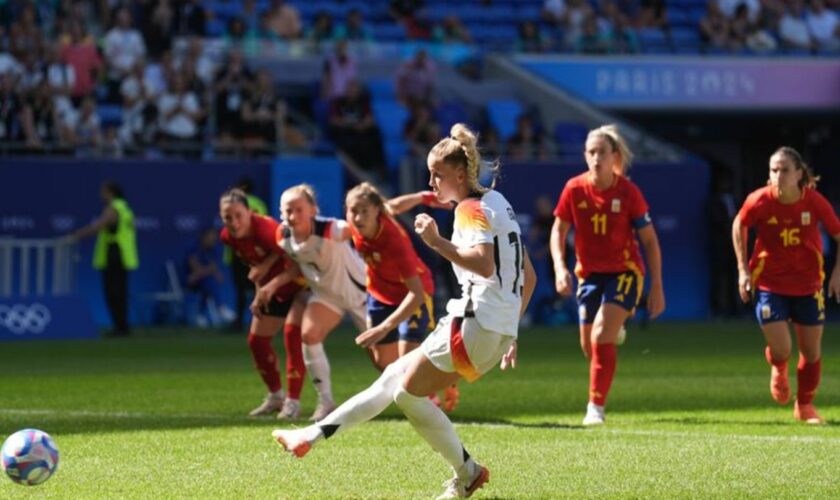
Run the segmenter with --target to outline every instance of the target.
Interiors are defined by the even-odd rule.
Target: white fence
[[[67,239],[20,239],[1,237],[0,242],[0,298],[8,297],[57,296],[70,294],[75,286],[75,265],[78,258],[75,243]]]

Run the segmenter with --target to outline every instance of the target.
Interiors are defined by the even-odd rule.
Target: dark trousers
[[[104,294],[108,308],[116,334],[128,334],[129,330],[127,317],[128,295],[128,275],[127,271],[123,265],[120,251],[118,245],[112,244],[108,246],[106,267],[102,272]]]

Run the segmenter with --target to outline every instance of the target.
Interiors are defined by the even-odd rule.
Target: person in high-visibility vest
[[[70,237],[76,240],[97,234],[97,238],[93,254],[93,267],[101,271],[106,302],[114,327],[113,335],[124,336],[129,334],[128,316],[128,272],[138,268],[139,263],[136,240],[136,232],[133,212],[125,200],[121,186],[112,181],[105,181],[101,187],[100,194],[104,204],[103,210],[99,217],[91,223],[71,233]]]

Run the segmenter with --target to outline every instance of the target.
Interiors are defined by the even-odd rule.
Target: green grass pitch
[[[762,339],[755,323],[737,323],[657,324],[644,331],[631,325],[627,343],[620,348],[617,376],[609,399],[607,426],[595,430],[580,427],[587,396],[588,366],[580,353],[575,328],[525,329],[521,334],[519,368],[511,374],[495,370],[475,384],[462,384],[462,400],[452,419],[471,454],[491,469],[491,480],[475,498],[768,498],[840,498],[840,346],[836,325],[826,325],[823,380],[816,403],[830,425],[814,427],[792,421],[792,406],[780,407],[770,399]],[[238,498],[433,498],[451,473],[444,461],[426,446],[392,405],[380,418],[316,446],[303,461],[282,453],[269,436],[277,421],[244,417],[263,397],[264,388],[253,370],[244,337],[201,332],[175,331],[139,332],[134,338],[87,342],[9,343],[0,346],[0,438],[26,426],[44,429],[55,438],[62,457],[57,474],[42,486],[24,487],[0,477],[0,498]],[[349,330],[334,333],[327,344],[336,396],[341,402],[377,377],[365,354],[353,346]],[[312,388],[306,383],[303,410],[310,413],[315,403]]]

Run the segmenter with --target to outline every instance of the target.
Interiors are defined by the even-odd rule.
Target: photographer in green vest
[[[93,255],[93,267],[101,271],[106,302],[114,327],[113,336],[125,336],[129,334],[128,317],[128,272],[137,269],[139,263],[136,241],[134,214],[126,202],[121,187],[113,181],[106,181],[101,185],[100,193],[104,206],[102,213],[95,221],[73,232],[70,237],[75,240],[97,234]]]

